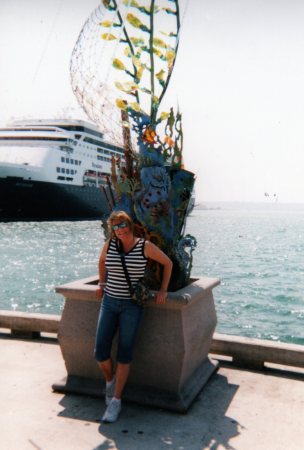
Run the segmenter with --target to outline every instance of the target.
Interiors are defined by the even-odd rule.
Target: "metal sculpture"
[[[108,72],[105,80],[98,82],[98,73],[81,76],[86,82],[79,81],[79,74],[72,79],[72,85],[78,99],[90,118],[101,125],[104,109],[93,106],[98,100],[116,107],[116,116],[112,108],[111,123],[119,123],[123,130],[122,136],[125,155],[125,160],[112,158],[112,171],[105,194],[110,210],[126,210],[134,220],[138,233],[153,241],[171,257],[174,263],[173,273],[170,289],[175,290],[185,286],[189,281],[192,263],[192,253],[196,245],[196,239],[184,233],[188,206],[194,183],[194,174],[184,169],[182,160],[183,136],[181,115],[179,111],[160,112],[159,108],[168,87],[176,59],[180,29],[180,13],[178,0],[126,0],[119,2],[115,0],[102,0],[102,5],[97,8],[85,26],[73,53],[71,68],[71,73],[75,72],[75,65],[82,58],[81,45],[89,35],[88,30],[99,30],[99,43],[102,48],[100,60],[106,68],[111,60],[112,78]],[[152,287],[157,288],[159,267],[153,267],[152,272]],[[92,84],[98,87],[95,102],[89,88]]]

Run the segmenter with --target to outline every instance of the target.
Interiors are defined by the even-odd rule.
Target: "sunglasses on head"
[[[118,223],[120,224],[112,225],[112,229],[115,231],[116,231],[120,228],[126,228],[128,226],[127,222],[123,221],[125,222]]]

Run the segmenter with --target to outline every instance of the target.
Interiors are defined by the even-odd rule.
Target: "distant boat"
[[[0,221],[33,220],[88,219],[97,219],[110,212],[103,190],[106,186],[111,170],[111,156],[119,157],[124,161],[124,149],[104,139],[103,133],[93,124],[80,120],[50,119],[52,120],[35,120],[15,121],[8,126],[0,129]]]

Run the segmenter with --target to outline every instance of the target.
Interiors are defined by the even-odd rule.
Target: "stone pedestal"
[[[192,281],[187,287],[175,292],[170,292],[165,305],[156,305],[151,297],[145,309],[145,313],[138,336],[129,379],[124,392],[124,399],[142,404],[160,407],[180,412],[186,412],[192,402],[217,368],[217,363],[207,358],[216,324],[216,314],[212,289],[219,284],[219,279],[200,278]],[[105,384],[93,355],[98,314],[101,302],[96,298],[97,276],[59,286],[56,291],[65,296],[65,305],[59,327],[58,339],[67,370],[67,378],[61,382],[53,384],[53,389],[57,391],[103,396]],[[115,361],[116,341],[113,342],[113,357]]]

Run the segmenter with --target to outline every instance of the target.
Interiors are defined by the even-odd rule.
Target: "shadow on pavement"
[[[146,407],[124,402],[119,420],[112,424],[100,424],[99,432],[102,436],[101,444],[91,450],[108,450],[112,449],[127,450],[143,449],[148,450],[176,449],[181,450],[197,450],[208,449],[215,450],[219,447],[230,450],[235,448],[229,443],[232,438],[239,435],[243,427],[231,417],[226,416],[226,412],[238,389],[238,385],[229,384],[226,377],[217,373],[209,381],[185,415],[159,409]],[[85,396],[65,395],[59,402],[64,408],[59,416],[91,422],[98,422],[105,409],[103,399],[99,399]]]

